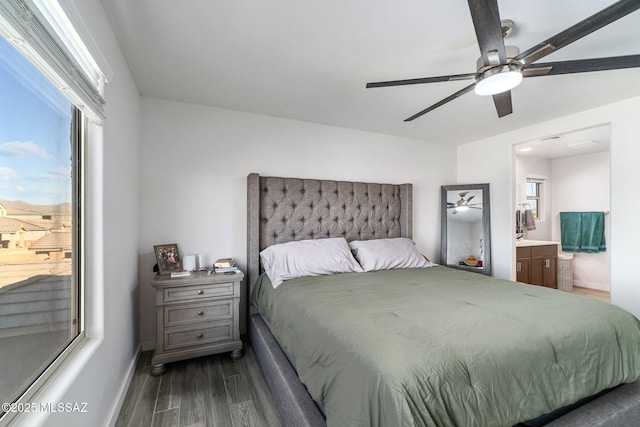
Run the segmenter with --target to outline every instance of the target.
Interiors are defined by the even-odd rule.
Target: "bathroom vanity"
[[[557,289],[558,244],[557,242],[530,240],[521,240],[516,242],[516,280],[525,283],[553,288]]]

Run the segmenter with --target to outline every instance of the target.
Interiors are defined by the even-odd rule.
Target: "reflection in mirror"
[[[451,267],[463,269],[487,275],[491,275],[490,248],[490,233],[489,184],[471,184],[467,185],[450,185],[441,187],[441,229],[442,233],[441,248],[441,264]]]

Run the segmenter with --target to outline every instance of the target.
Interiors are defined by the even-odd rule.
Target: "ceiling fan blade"
[[[497,0],[468,0],[470,10],[479,46],[482,59],[485,66],[492,65],[496,62],[494,58],[493,62],[490,58],[489,52],[496,51],[499,61],[496,65],[506,63],[506,57],[502,27],[499,13]]]
[[[548,75],[554,75],[611,70],[640,67],[640,55],[629,55],[627,56],[609,57],[578,60],[531,64],[525,67],[523,71],[523,77],[532,77]]]
[[[383,87],[396,86],[409,85],[429,83],[442,82],[463,80],[475,78],[476,73],[468,73],[466,74],[462,74],[421,78],[399,80],[387,81],[375,82],[371,82],[366,84],[366,88],[372,88]]]
[[[438,102],[406,119],[404,121],[406,122],[411,121],[453,100],[473,90],[474,86],[475,86],[475,82],[470,85],[460,90]]]
[[[640,2],[637,0],[621,0],[589,17],[529,49],[517,55],[515,59],[526,65],[544,57],[593,32],[631,13],[640,8]]]
[[[498,117],[502,117],[512,113],[513,112],[512,105],[511,91],[505,91],[507,92],[500,93],[492,96],[497,113]]]
[[[469,202],[476,196],[470,196],[466,201],[467,205],[468,203]]]

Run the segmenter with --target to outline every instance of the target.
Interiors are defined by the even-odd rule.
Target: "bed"
[[[640,336],[637,319],[614,306],[566,294],[438,266],[337,274],[285,280],[274,289],[269,277],[261,272],[260,250],[278,248],[289,242],[306,242],[315,239],[378,242],[411,237],[412,186],[270,177],[248,176],[248,273],[252,305],[249,318],[250,340],[269,385],[284,426],[399,425],[552,425],[563,426],[604,425],[633,425],[640,416],[639,390],[640,363],[637,359]],[[600,316],[618,321],[601,321],[591,315],[597,311]],[[539,317],[536,312],[551,305],[553,309]],[[572,324],[576,320],[587,327],[577,330]],[[542,342],[535,342],[533,332],[539,332]],[[605,325],[601,331],[595,331],[596,324]],[[557,335],[545,334],[552,329]]]

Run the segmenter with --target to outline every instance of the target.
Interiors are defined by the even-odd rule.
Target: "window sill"
[[[99,348],[103,340],[102,338],[90,338],[83,336],[77,338],[58,359],[43,375],[18,401],[19,406],[33,408],[33,411],[9,412],[0,420],[0,427],[7,426],[14,423],[36,427],[43,426],[52,412],[62,412],[55,409],[59,403],[81,404],[81,402],[66,402],[63,397],[76,380]],[[47,412],[48,407],[53,408]]]

